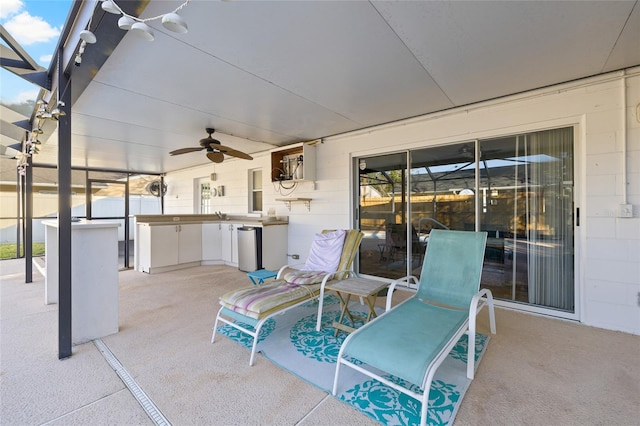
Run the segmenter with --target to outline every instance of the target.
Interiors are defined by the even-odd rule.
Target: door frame
[[[553,120],[543,125],[536,123],[536,125],[518,126],[503,134],[485,132],[477,137],[460,140],[451,140],[445,144],[421,145],[414,145],[409,148],[396,151],[351,153],[352,203],[353,212],[352,222],[356,228],[360,225],[360,186],[359,163],[363,159],[406,152],[407,156],[407,174],[411,169],[411,152],[416,150],[448,145],[470,142],[475,143],[476,159],[480,144],[482,140],[567,127],[573,127],[573,213],[574,217],[573,232],[573,257],[574,269],[573,273],[574,307],[573,312],[564,311],[538,305],[534,305],[501,299],[495,301],[497,305],[505,308],[564,319],[580,321],[583,310],[584,302],[581,289],[584,264],[582,252],[580,248],[586,234],[584,207],[581,195],[584,193],[584,184],[581,178],[584,174],[584,160],[585,152],[582,142],[586,139],[584,133],[584,117],[568,117],[560,120]],[[480,198],[476,193],[475,202],[476,215],[475,224],[476,230],[480,222]],[[409,188],[409,180],[407,180],[407,204],[406,212],[411,218],[411,206]],[[476,160],[476,188],[480,177],[478,172],[479,164]],[[357,258],[354,267],[360,272],[360,262]],[[408,273],[411,263],[409,257],[406,261]],[[362,274],[374,279],[386,279],[380,277]]]

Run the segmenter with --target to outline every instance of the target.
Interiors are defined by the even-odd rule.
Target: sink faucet
[[[221,211],[216,211],[215,214],[217,215],[218,219],[222,220],[223,219],[223,215],[222,215]]]

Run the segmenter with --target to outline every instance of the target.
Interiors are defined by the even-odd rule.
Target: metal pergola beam
[[[45,89],[50,89],[50,83],[46,69],[38,64],[6,30],[1,24],[0,27],[0,36],[7,46],[0,45],[0,66],[5,69],[24,79]]]

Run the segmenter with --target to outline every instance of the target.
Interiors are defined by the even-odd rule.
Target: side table
[[[354,331],[355,322],[354,317],[365,320],[365,324],[377,316],[374,308],[378,293],[388,287],[389,283],[357,277],[351,277],[344,280],[337,281],[327,285],[325,289],[335,291],[341,303],[341,313],[338,321],[334,321],[333,325],[336,329],[335,336],[340,329],[349,333]],[[352,295],[353,296],[359,297],[366,302],[368,312],[366,317],[359,317],[351,313],[348,306]],[[346,315],[351,320],[352,327],[342,323]]]
[[[266,279],[277,277],[277,273],[273,271],[265,269],[261,269],[256,271],[248,272],[247,275],[250,279],[254,285],[263,284]]]

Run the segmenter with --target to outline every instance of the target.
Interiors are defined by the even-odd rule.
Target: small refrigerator
[[[238,228],[238,267],[240,271],[250,272],[262,269],[262,227],[256,227],[244,226]]]

